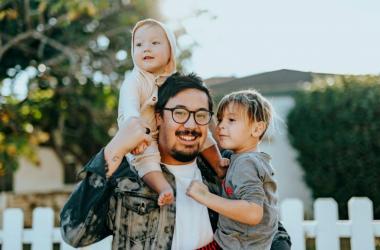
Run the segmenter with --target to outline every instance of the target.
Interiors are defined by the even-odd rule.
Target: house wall
[[[268,97],[276,112],[273,122],[267,133],[268,139],[263,141],[260,145],[260,150],[270,154],[272,157],[272,164],[275,169],[278,183],[278,191],[280,202],[286,198],[298,198],[302,200],[306,210],[309,214],[311,212],[312,204],[312,198],[310,189],[308,188],[303,179],[304,172],[296,160],[297,152],[292,147],[288,139],[286,120],[286,116],[294,105],[294,99],[290,96],[277,96],[275,97]]]
[[[49,192],[57,190],[62,190],[64,186],[63,179],[64,181],[64,174],[62,165],[57,156],[52,149],[45,147],[40,147],[37,152],[41,162],[41,166],[36,166],[31,163],[24,158],[20,158],[19,164],[19,169],[15,172],[13,181],[15,193]]]

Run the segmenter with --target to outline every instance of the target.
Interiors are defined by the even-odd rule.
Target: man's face
[[[161,161],[166,164],[175,165],[181,165],[181,164],[193,161],[198,154],[207,137],[208,125],[198,125],[195,121],[192,113],[186,123],[182,124],[178,124],[173,120],[171,111],[164,109],[162,117],[158,114],[156,116],[157,120],[157,124],[159,127],[159,137],[158,142],[161,155]],[[197,89],[185,89],[172,98],[171,97],[164,108],[172,108],[179,107],[184,108],[190,111],[196,111],[202,109],[208,110],[208,98],[205,93]]]

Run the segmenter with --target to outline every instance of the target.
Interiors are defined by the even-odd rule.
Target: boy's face
[[[137,66],[143,70],[151,73],[156,75],[164,72],[165,67],[168,63],[170,58],[171,51],[168,39],[163,29],[157,25],[143,25],[136,30],[134,36],[134,59]]]
[[[228,104],[221,117],[218,117],[218,123],[216,131],[217,139],[220,144],[222,148],[231,150],[236,153],[240,153],[249,151],[256,150],[258,139],[252,129],[254,126],[244,114],[245,110],[238,104]]]

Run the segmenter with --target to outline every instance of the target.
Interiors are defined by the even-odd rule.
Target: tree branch
[[[32,25],[30,17],[30,5],[29,0],[24,0],[24,16],[27,27],[27,30],[31,30],[32,29]]]
[[[0,49],[0,59],[1,61],[2,57],[6,51],[17,44],[23,40],[24,40],[33,36],[34,31],[28,31],[23,33],[22,33],[18,35],[11,40],[3,46]]]

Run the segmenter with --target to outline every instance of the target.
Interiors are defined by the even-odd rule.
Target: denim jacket
[[[84,167],[86,176],[78,185],[67,201],[61,212],[61,233],[65,242],[75,247],[87,246],[108,236],[113,235],[112,249],[171,249],[172,239],[174,231],[176,208],[175,203],[160,208],[157,204],[158,194],[149,188],[138,176],[136,171],[130,166],[125,158],[113,176],[107,179],[105,175],[105,162],[103,149]],[[203,180],[213,193],[218,193],[220,185],[208,167],[199,159],[197,163],[202,173]],[[162,165],[164,175],[175,191],[175,180],[173,175]],[[217,215],[209,209],[211,223],[215,228],[217,220]]]
[[[176,203],[159,207],[157,203],[158,195],[145,184],[138,176],[134,168],[130,167],[125,157],[117,170],[110,178],[106,179],[104,153],[102,149],[98,154],[93,157],[84,167],[85,177],[77,186],[62,209],[60,217],[61,234],[65,242],[74,247],[86,246],[99,241],[113,234],[112,250],[126,249],[171,249],[175,223]],[[211,192],[218,194],[221,186],[211,169],[199,158],[197,164],[203,176],[203,181],[209,188]],[[288,235],[280,223],[278,233],[275,237],[275,241],[286,241],[289,248],[277,248],[281,249],[290,249],[290,240]],[[175,180],[173,175],[162,165],[164,175],[175,191]],[[218,215],[209,209],[210,221],[215,231]]]

